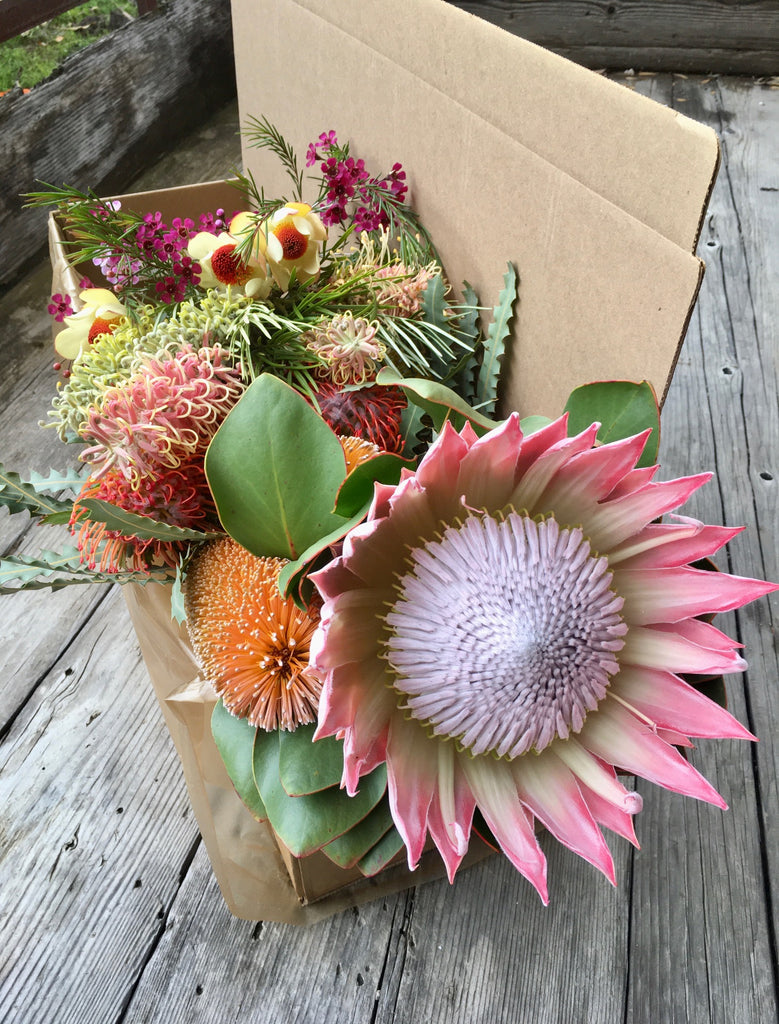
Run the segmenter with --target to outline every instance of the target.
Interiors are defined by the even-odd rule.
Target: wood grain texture
[[[591,0],[449,0],[457,6],[588,67],[710,73],[772,75],[779,73],[779,8],[775,0],[686,0],[670,3],[660,0],[618,0],[608,3]]]
[[[230,8],[224,0],[171,0],[159,15],[140,18],[65,60],[59,73],[26,95],[11,95],[0,99],[0,229],[4,242],[0,255],[0,286],[12,282],[45,242],[45,211],[23,210],[20,197],[39,181],[117,193],[156,157],[171,149],[181,134],[191,131],[235,94]]]
[[[645,805],[636,822],[641,851],[611,837],[619,888],[545,836],[541,840],[549,859],[551,907],[543,908],[526,882],[497,856],[459,875],[453,887],[438,881],[333,917],[310,928],[240,922],[227,913],[187,810],[180,774],[143,676],[134,639],[114,590],[90,606],[58,606],[55,596],[2,604],[4,631],[14,630],[15,662],[23,662],[27,621],[30,677],[1,684],[16,702],[0,740],[0,1015],[14,1024],[51,1020],[68,1024],[236,1024],[254,1020],[370,1024],[471,1024],[476,1021],[591,1024],[749,1024],[777,1019],[776,963],[779,795],[776,788],[779,727],[775,595],[717,622],[745,642],[750,671],[728,680],[730,707],[760,738],[759,744],[701,740],[692,760],[730,802],[726,813],[639,782]],[[779,91],[748,81],[658,75],[618,80],[719,129],[723,143],[723,163],[699,246],[709,268],[664,411],[663,478],[714,468],[717,477],[691,500],[687,512],[713,522],[747,525],[718,561],[731,572],[779,579],[777,514],[779,230]],[[48,322],[33,311],[48,295],[42,270],[0,312],[18,331],[0,351],[0,450],[52,462],[51,436],[34,428],[47,402]],[[161,186],[224,173],[237,158],[234,107],[212,128],[204,124],[190,152],[180,148],[136,187]],[[34,539],[0,515],[0,543],[26,545]]]

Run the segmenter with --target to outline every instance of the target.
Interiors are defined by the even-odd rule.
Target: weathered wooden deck
[[[153,697],[119,591],[78,588],[2,599],[3,666],[0,687],[0,1018],[10,1024],[193,1024],[197,1022],[363,1022],[417,1024],[449,1022],[760,1024],[777,1019],[777,912],[779,908],[779,698],[775,634],[779,594],[721,622],[745,643],[750,671],[727,682],[731,708],[760,738],[759,745],[702,741],[692,758],[731,804],[726,813],[640,783],[645,803],[637,824],[642,851],[614,839],[619,889],[558,845],[542,839],[549,858],[551,905],[545,910],[528,884],[498,856],[461,874],[453,887],[437,881],[303,928],[236,921],[223,905],[191,814],[177,760]],[[624,83],[711,125],[721,133],[724,160],[699,245],[708,271],[664,413],[663,472],[667,477],[712,468],[717,476],[689,510],[706,521],[747,525],[720,562],[732,572],[779,579],[779,325],[779,91],[750,80],[655,75],[624,79]],[[42,470],[63,460],[56,437],[35,425],[45,416],[54,382],[47,313],[48,269],[43,265],[0,300],[0,450],[7,465]],[[232,106],[177,152],[135,184],[137,188],[222,176],[240,157]],[[23,517],[0,517],[0,550],[36,550],[41,538]]]

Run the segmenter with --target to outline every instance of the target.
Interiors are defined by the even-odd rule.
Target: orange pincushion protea
[[[185,603],[189,635],[199,664],[230,712],[263,729],[291,731],[316,719],[321,683],[320,675],[309,665],[309,645],[320,618],[313,608],[303,613],[291,599],[283,599],[276,584],[285,559],[255,556],[229,537],[205,545],[191,563],[185,582]]]
[[[356,467],[381,453],[381,449],[375,444],[362,438],[350,436],[340,436],[339,440],[344,451],[347,475],[353,471]]]

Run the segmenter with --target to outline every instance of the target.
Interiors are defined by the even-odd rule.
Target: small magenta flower
[[[53,317],[56,322],[62,322],[66,316],[73,314],[71,295],[56,293],[51,296],[51,300],[47,308],[49,314]]]
[[[324,600],[311,661],[325,676],[316,737],[344,737],[343,784],[352,795],[361,777],[386,761],[390,808],[414,869],[430,832],[452,879],[467,849],[476,807],[506,855],[547,903],[546,862],[535,835],[535,821],[614,881],[614,865],[599,824],[635,842],[632,817],[641,807],[641,796],[623,786],[614,769],[633,773],[676,792],[726,807],[718,793],[675,748],[691,736],[754,739],[729,713],[682,680],[681,675],[739,672],[746,668],[732,641],[703,618],[713,613],[732,610],[777,588],[771,584],[693,568],[690,563],[709,556],[738,532],[680,517],[658,522],[710,478],[708,474],[654,483],[653,469],[635,469],[647,434],[593,448],[598,425],[567,438],[564,418],[524,437],[516,414],[479,440],[468,424],[459,434],[448,423],[413,473],[406,471],[397,486],[377,484],[369,518],[345,537],[342,555],[312,576]]]

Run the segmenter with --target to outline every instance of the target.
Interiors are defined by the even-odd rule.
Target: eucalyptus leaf
[[[319,538],[316,542],[304,551],[300,557],[287,563],[283,568],[278,577],[278,587],[283,596],[293,596],[300,607],[305,608],[305,603],[298,600],[300,584],[303,576],[310,570],[313,563],[325,552],[344,537],[352,528],[360,523],[367,512],[367,505],[348,520],[340,516],[332,516],[338,525],[331,533]]]
[[[340,867],[347,869],[352,867],[369,853],[375,846],[394,826],[388,799],[384,798],[363,820],[348,832],[323,847],[322,852],[332,861]]]
[[[439,432],[445,421],[449,419],[458,431],[466,421],[470,422],[477,433],[482,434],[500,424],[478,412],[451,389],[442,384],[422,378],[405,378],[385,366],[380,371],[376,379],[378,384],[398,386],[405,391],[409,400],[420,407],[430,415],[435,430]]]
[[[374,483],[397,484],[400,479],[402,468],[410,465],[409,461],[390,453],[382,453],[358,465],[345,479],[338,493],[335,511],[338,515],[350,518],[356,514],[372,500],[374,491]]]
[[[383,764],[361,780],[359,793],[350,798],[345,790],[334,787],[309,795],[294,797],[288,795],[281,784],[279,773],[280,738],[278,732],[267,733],[258,729],[255,741],[253,758],[254,778],[267,812],[269,821],[283,843],[298,857],[307,856],[348,831],[365,818],[381,799],[386,790],[386,769]]]
[[[574,390],[569,397],[565,407],[568,417],[569,437],[579,433],[596,421],[602,423],[597,435],[598,440],[604,443],[620,440],[637,434],[651,427],[652,431],[637,466],[652,466],[657,458],[659,443],[660,420],[658,403],[652,386],[646,381],[639,383],[628,381],[604,381],[584,385]]]
[[[224,536],[222,532],[208,532],[173,526],[157,520],[149,516],[130,512],[103,500],[94,498],[86,498],[79,501],[79,506],[87,510],[89,520],[105,523],[108,528],[117,531],[125,537],[134,536],[143,539],[154,539],[171,542],[186,541],[204,541]]]
[[[343,741],[328,736],[313,743],[313,737],[316,725],[301,725],[293,731],[279,731],[279,774],[281,783],[286,793],[291,796],[302,796],[340,785],[343,771]]]
[[[370,877],[382,870],[400,853],[404,846],[404,842],[397,829],[393,826],[374,846],[364,857],[359,860],[357,866],[363,875]]]
[[[230,713],[225,707],[221,699],[215,705],[211,720],[211,729],[215,743],[231,781],[239,797],[256,819],[261,821],[267,819],[266,810],[254,781],[253,768],[253,753],[255,737],[258,730],[250,724],[246,718],[239,718]]]
[[[257,556],[278,556],[295,560],[314,543],[337,528],[342,520],[332,512],[338,490],[346,474],[344,453],[338,438],[302,395],[271,374],[262,374],[253,382],[227,416],[208,448],[205,461],[206,473],[224,529],[239,543]]]

